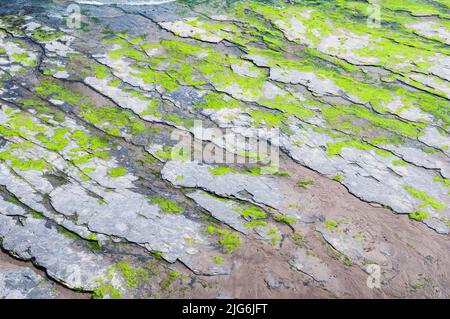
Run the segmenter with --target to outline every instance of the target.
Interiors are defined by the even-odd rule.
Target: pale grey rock
[[[231,65],[233,72],[239,75],[243,76],[252,77],[254,78],[260,75],[261,75],[262,72],[251,63],[246,61],[243,62],[239,64],[236,63]]]
[[[258,226],[254,227],[255,234],[256,233],[259,237],[259,238],[263,240],[268,241],[272,244],[272,246],[276,248],[280,248],[281,246],[282,235],[278,228],[273,224],[271,223],[267,223],[267,225],[263,226]]]
[[[223,40],[223,38],[214,33],[211,32],[206,29],[196,26],[189,24],[187,19],[187,22],[183,21],[160,22],[159,24],[163,29],[169,30],[182,37],[197,37],[201,40],[207,42],[217,43]],[[190,20],[196,20],[195,18]]]
[[[237,203],[231,200],[223,199],[219,199],[212,196],[202,191],[198,191],[193,193],[189,193],[186,195],[196,201],[196,203],[208,211],[209,211],[212,216],[228,225],[234,229],[243,233],[244,234],[248,234],[248,229],[242,224],[245,222],[240,216],[239,212],[237,211],[238,207]]]
[[[311,46],[314,44],[306,35],[308,28],[301,21],[294,17],[290,17],[289,19],[283,20],[278,20],[274,21],[275,25],[281,29],[285,35],[288,40],[293,41],[297,41],[304,44]],[[303,18],[310,16],[310,12],[305,9]]]
[[[135,74],[139,74],[139,71],[131,66],[131,62],[122,57],[116,60],[111,58],[105,54],[101,56],[96,56],[96,59],[101,63],[107,66],[113,74],[115,76],[121,80],[133,86],[138,87],[142,90],[147,91],[154,91],[158,85],[146,83],[140,78]],[[115,50],[121,48],[114,46],[110,50]]]
[[[4,68],[13,71],[13,75],[19,70],[8,66],[8,64],[15,63],[22,63],[26,66],[31,66],[37,62],[38,56],[37,52],[29,48],[23,48],[20,42],[14,41],[6,36],[6,34],[2,31],[0,34],[0,45],[5,51],[6,55],[6,59],[2,57],[0,60],[0,65]],[[24,62],[17,61],[14,56],[17,55],[25,55]]]
[[[450,46],[450,31],[446,28],[440,23],[436,20],[437,21],[424,20],[426,21],[421,21],[413,23],[406,25],[407,27],[412,29],[418,34],[431,38],[437,38],[441,40]]]
[[[286,83],[297,84],[301,84],[306,86],[310,89],[316,93],[320,95],[339,95],[343,90],[338,86],[331,80],[327,78],[319,78],[315,73],[311,72],[304,72],[297,70],[282,69],[276,68],[270,68],[270,78],[273,80],[282,82]]]
[[[402,109],[398,114],[400,117],[409,121],[416,122],[426,122],[430,123],[433,121],[433,117],[431,114],[424,112],[418,107],[409,107]]]
[[[2,246],[7,251],[21,259],[28,260],[32,259],[35,264],[45,268],[48,275],[70,288],[88,290],[94,289],[98,284],[96,280],[104,276],[108,268],[112,265],[102,256],[94,253],[87,248],[82,246],[74,239],[67,237],[56,229],[54,227],[48,226],[46,220],[42,219],[27,218],[18,224],[15,219],[4,215],[0,214],[0,235],[3,239]]]
[[[100,79],[93,77],[88,77],[84,79],[85,83],[91,86],[97,90],[103,92],[115,102],[123,108],[132,110],[135,113],[139,115],[140,114],[147,110],[147,106],[149,105],[150,101],[145,101],[139,98],[134,96],[128,92],[123,91],[121,88],[108,85],[112,78]]]
[[[46,211],[45,206],[41,202],[43,198],[33,187],[24,180],[14,175],[10,168],[3,164],[0,164],[0,184],[5,186],[9,192],[13,193],[18,199],[27,205],[34,210],[41,212]]]
[[[446,178],[450,178],[450,158],[446,156],[440,152],[430,154],[423,151],[416,145],[415,147],[403,146],[383,145],[383,148],[387,149],[403,158],[405,161],[413,163],[415,165],[424,167],[428,169],[439,169],[442,175]]]
[[[227,300],[233,299],[232,293],[231,295],[229,292],[225,291],[220,291],[216,298],[217,299],[229,299]]]
[[[327,265],[321,260],[316,256],[304,249],[298,249],[292,253],[289,260],[289,264],[294,267],[298,270],[312,277],[315,281],[322,282],[326,282],[331,278],[332,274]]]
[[[392,256],[393,252],[393,250],[391,246],[389,244],[385,243],[381,243],[379,246],[380,253],[381,253],[386,256]]]
[[[108,177],[108,169],[118,167],[114,160],[94,159],[80,168],[95,166],[96,170],[88,174],[98,183],[91,181],[81,181],[79,170],[67,167],[67,163],[63,157],[38,147],[27,150],[32,158],[40,155],[56,167],[67,173],[74,180],[68,179],[67,183],[55,188],[45,177],[46,171],[21,171],[13,172],[5,164],[0,164],[0,182],[21,201],[32,209],[41,213],[86,239],[93,232],[120,238],[137,243],[151,251],[160,251],[168,261],[173,262],[178,258],[191,267],[191,255],[203,250],[199,248],[209,244],[200,234],[201,225],[188,219],[182,215],[168,214],[160,214],[158,206],[149,204],[147,197],[126,189],[134,187],[133,183],[137,178],[133,175],[128,173],[124,176],[116,177]],[[52,206],[57,212],[50,211],[43,203],[45,194],[51,200]],[[77,147],[76,142],[60,152],[64,157],[70,149]]]
[[[450,58],[448,55],[444,55],[439,53],[435,53],[435,54],[427,60],[432,63],[432,66],[428,68],[428,70],[438,77],[447,81],[450,81]]]
[[[433,216],[434,220],[429,222],[429,226],[444,232],[447,228],[441,218],[450,215],[449,207],[450,201],[447,188],[434,179],[439,176],[435,174],[434,169],[439,169],[444,178],[448,175],[449,163],[447,156],[441,152],[430,154],[421,151],[421,144],[416,147],[384,145],[382,147],[393,152],[392,156],[388,157],[380,155],[374,150],[361,150],[350,147],[344,148],[339,156],[327,156],[328,145],[347,139],[332,137],[325,133],[315,130],[304,123],[291,118],[292,122],[289,127],[292,133],[290,136],[281,135],[277,142],[289,155],[301,164],[311,168],[331,178],[337,175],[342,175],[343,179],[341,182],[354,194],[363,200],[372,203],[378,203],[391,207],[395,212],[407,214],[419,210],[425,210]],[[231,128],[235,134],[251,138],[269,139],[270,136],[262,134],[255,128],[247,126],[249,121],[236,110],[233,114],[239,116],[239,121],[229,121],[220,116],[220,112],[211,112],[210,117],[222,127]],[[404,187],[411,187],[420,191],[424,191],[448,207],[443,210],[435,210],[430,207],[422,208],[423,202],[409,193]],[[428,127],[425,132],[425,136],[418,139],[425,143],[433,143],[435,147],[441,147],[445,151],[448,138],[435,129]],[[394,163],[402,158],[414,164],[405,166]],[[198,139],[209,138],[211,134],[194,134]],[[229,145],[223,145],[229,152],[237,152]],[[220,141],[213,141],[220,145]],[[399,158],[393,154],[399,154]],[[386,193],[386,189],[392,190]],[[325,124],[317,122],[321,125]]]
[[[300,130],[295,126],[290,126],[295,134],[288,139],[280,139],[292,157],[300,163],[331,177],[341,174],[343,178],[341,182],[356,196],[368,202],[379,203],[389,206],[398,213],[410,213],[420,209],[426,211],[436,217],[449,216],[450,212],[448,207],[450,202],[447,188],[434,180],[436,176],[433,171],[411,165],[406,166],[394,165],[393,162],[399,159],[394,156],[390,157],[381,156],[373,150],[360,150],[349,147],[344,148],[339,156],[327,156],[326,152],[327,144],[338,141],[324,133],[316,132],[310,129]],[[409,193],[405,187],[410,187],[427,193],[447,206],[444,210],[436,210],[429,206],[422,208],[423,202]],[[294,144],[291,140],[296,140],[299,142]],[[392,190],[386,193],[386,189]]]
[[[272,274],[269,273],[264,279],[264,280],[267,285],[269,289],[276,289],[285,288],[289,286],[290,285],[288,285],[280,279],[275,278]]]
[[[317,227],[317,231],[321,233],[326,242],[330,245],[337,251],[343,255],[341,260],[345,263],[345,259],[348,258],[353,263],[364,269],[368,262],[384,266],[386,270],[391,270],[395,265],[392,264],[389,256],[392,256],[395,252],[395,247],[382,243],[378,243],[374,244],[372,241],[365,238],[360,239],[347,233],[341,229],[330,229],[321,227]]]
[[[0,272],[0,299],[54,299],[58,297],[58,293],[53,288],[53,284],[52,284],[41,276],[29,268],[25,267],[21,267],[21,268],[4,272]]]
[[[437,77],[430,75],[426,75],[419,73],[410,73],[409,76],[413,79],[423,84],[432,88],[441,93],[448,98],[450,98],[450,86],[449,82],[444,81],[441,79]]]
[[[353,64],[375,64],[379,62],[379,58],[371,56],[362,56],[355,51],[369,47],[373,41],[369,34],[357,34],[344,28],[339,28],[332,33],[321,40],[317,46],[317,49],[322,52],[327,54],[337,56]]]
[[[450,233],[450,228],[447,223],[446,224],[443,220],[436,217],[431,217],[433,218],[424,219],[423,222],[424,223],[428,226],[436,231],[437,233],[447,235]]]
[[[447,134],[444,135],[440,133],[438,129],[435,127],[430,126],[430,127],[425,128],[424,133],[423,135],[418,137],[419,140],[425,144],[439,149],[449,156],[450,156],[450,136]]]
[[[231,273],[232,272],[230,267],[215,265],[200,273],[203,275],[211,276],[226,275],[230,275]]]
[[[355,262],[362,259],[366,258],[367,256],[364,250],[364,246],[362,242],[356,240],[350,236],[345,234],[335,233],[333,231],[326,229],[319,229],[319,231],[323,236],[326,241],[335,249],[339,252],[350,258],[351,261]]]
[[[264,176],[256,176],[248,174],[232,173],[228,173],[224,175],[213,175],[210,171],[213,167],[209,165],[204,165],[194,162],[168,161],[161,172],[164,179],[169,181],[176,186],[193,187],[203,189],[207,189],[221,196],[228,197],[235,197],[243,200],[247,200],[257,204],[264,204],[273,207],[280,207],[282,198],[280,191],[281,187],[276,178]],[[177,179],[178,176],[183,176],[183,179]]]
[[[111,192],[98,189],[97,193],[101,195],[102,201],[97,198],[90,196],[88,192],[80,186],[69,184],[55,189],[50,195],[53,207],[59,212],[69,217],[77,215],[77,224],[82,225],[87,225],[91,231],[122,238],[141,245],[151,251],[159,251],[167,261],[172,262],[179,259],[190,265],[192,252],[196,253],[209,244],[207,240],[200,233],[201,225],[188,219],[181,214],[169,214],[161,213],[158,205],[150,204],[148,197],[125,189],[117,189]]]

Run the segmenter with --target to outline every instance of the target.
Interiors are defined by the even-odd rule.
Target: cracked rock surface
[[[382,20],[375,26],[367,16],[371,3],[359,1],[205,1],[75,1],[80,9],[80,24],[76,27],[64,1],[16,1],[9,1],[0,8],[0,298],[223,298],[374,298],[450,298],[450,184],[450,8],[445,0],[381,3]]]

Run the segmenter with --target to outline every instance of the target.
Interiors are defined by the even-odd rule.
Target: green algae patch
[[[190,159],[191,159],[191,155],[189,149],[188,151],[185,147],[173,148],[173,149],[166,145],[164,145],[162,150],[156,152],[156,155],[158,158],[167,160],[172,159],[182,161],[186,161]]]
[[[149,197],[149,203],[160,206],[160,212],[161,212],[165,214],[178,214],[183,213],[184,209],[178,206],[177,203],[169,199],[163,197],[157,196],[153,196]]]
[[[124,293],[124,288],[128,288],[127,290],[131,292],[150,283],[150,276],[157,275],[153,264],[147,263],[145,267],[136,267],[124,261],[122,261],[109,268],[105,278],[100,278],[95,281],[99,284],[93,291],[92,297],[95,299],[102,299],[106,298],[117,299],[122,298]],[[124,284],[119,284],[119,280]]]
[[[344,255],[342,261],[344,264],[344,265],[348,266],[348,267],[352,265],[352,261],[349,257]]]
[[[71,139],[75,141],[79,146],[79,148],[73,149],[71,151],[85,150],[89,152],[94,152],[100,149],[103,149],[109,147],[110,145],[107,139],[103,137],[97,136],[93,136],[85,132],[80,130],[75,130],[71,135]]]
[[[8,162],[10,167],[17,170],[22,171],[41,171],[46,169],[50,166],[44,160],[38,159],[33,159],[21,158],[14,155],[9,151],[0,152],[0,161]]]
[[[434,181],[437,182],[441,183],[443,186],[448,187],[450,188],[450,179],[444,178],[443,178],[436,176],[435,178],[434,176]]]
[[[267,232],[266,234],[270,239],[272,245],[274,246],[278,244],[282,239],[280,231],[275,227],[271,227]]]
[[[56,81],[48,80],[42,80],[39,86],[35,87],[36,93],[41,97],[48,99],[52,98],[58,100],[66,102],[71,104],[77,106],[84,102],[85,104],[88,99],[77,92],[73,92],[69,90],[65,87],[61,85]]]
[[[338,129],[353,131],[360,129],[364,129],[364,127],[360,127],[351,119],[365,119],[370,125],[394,132],[406,136],[416,137],[421,135],[423,130],[426,126],[426,124],[408,122],[382,115],[376,114],[363,107],[357,106],[335,106],[322,109],[323,116],[329,123]]]
[[[107,67],[102,65],[98,65],[93,68],[93,69],[95,76],[100,79],[104,79],[108,77],[109,73],[109,71]]]
[[[241,240],[238,234],[232,231],[225,229],[218,228],[211,224],[206,227],[206,229],[207,233],[212,236],[216,235],[220,236],[220,237],[217,243],[222,247],[223,251],[223,252],[228,254],[231,253],[241,245]]]
[[[419,221],[423,221],[424,219],[428,219],[430,218],[430,214],[427,212],[421,211],[417,211],[409,214],[408,215],[411,220]]]
[[[289,216],[287,215],[276,215],[273,217],[275,221],[282,223],[284,223],[290,225],[295,224],[297,221],[297,219]]]
[[[102,284],[93,289],[92,298],[95,299],[104,299],[108,297],[112,299],[119,299],[123,296],[122,292],[114,287],[113,285],[109,284]]]
[[[216,265],[220,265],[223,264],[224,260],[222,256],[214,256],[214,258],[213,259]]]
[[[330,157],[340,155],[344,148],[354,148],[360,150],[365,150],[367,151],[374,150],[378,152],[382,151],[378,149],[365,142],[356,140],[349,140],[345,141],[341,141],[339,142],[329,143],[327,145],[327,157],[328,155]]]
[[[119,168],[113,168],[109,170],[107,175],[110,177],[121,177],[126,175],[127,174],[127,170],[125,168],[121,168],[121,167]]]
[[[92,124],[100,128],[110,135],[123,137],[126,133],[135,136],[142,134],[150,133],[151,129],[147,128],[146,122],[142,120],[130,110],[123,109],[119,107],[110,105],[96,106],[93,103],[88,97],[82,95],[77,92],[73,92],[69,90],[55,81],[42,80],[40,86],[36,87],[36,91],[39,96],[46,98],[52,98],[66,102],[77,107],[80,116]]]
[[[165,145],[164,145],[162,150],[156,152],[156,156],[162,159],[171,159],[172,157],[172,150],[169,146]]]
[[[440,210],[445,209],[447,206],[443,203],[437,200],[437,199],[423,191],[414,188],[409,186],[404,186],[404,189],[411,195],[416,198],[421,200],[424,203],[419,206],[419,208],[429,207],[427,206],[429,206],[435,209]]]
[[[36,41],[41,42],[47,42],[57,40],[63,36],[64,36],[64,33],[60,31],[54,30],[49,30],[41,28],[36,28],[31,34],[31,35]]]
[[[58,232],[66,237],[71,239],[74,240],[80,240],[82,239],[79,235],[74,232],[73,232],[62,226],[59,226],[59,224],[56,228]]]
[[[443,13],[439,5],[432,2],[411,0],[403,0],[399,2],[395,0],[384,0],[381,4],[383,7],[390,10],[402,12],[403,11],[407,11],[414,15],[418,16],[427,15],[435,15],[439,16],[443,15]],[[449,16],[445,13],[444,16]]]
[[[221,167],[217,167],[211,168],[210,167],[209,172],[214,175],[224,175],[230,173],[236,173],[240,172],[232,168],[223,166],[219,166]]]
[[[253,119],[253,121],[252,125],[255,126],[259,126],[263,124],[268,127],[280,127],[282,123],[286,123],[287,119],[285,114],[275,114],[268,112],[264,112],[259,110],[255,110],[249,113],[249,114]]]
[[[53,136],[49,137],[46,137],[45,135],[41,133],[36,135],[36,139],[43,143],[44,146],[50,150],[57,151],[57,152],[62,151],[66,147],[69,142],[69,139],[65,137],[69,131],[67,128],[58,128],[53,132]]]
[[[23,65],[30,66],[36,66],[37,64],[36,60],[30,58],[27,52],[24,53],[13,53],[12,56],[13,61],[19,63]]]
[[[253,219],[262,219],[267,217],[267,213],[261,209],[255,206],[251,206],[249,207],[244,209],[240,208],[236,210],[239,212],[240,212],[241,216],[244,217],[249,217]]]
[[[164,73],[155,71],[150,69],[144,69],[146,70],[142,70],[139,72],[134,72],[130,73],[131,75],[142,79],[145,83],[150,84],[161,85],[165,90],[170,92],[177,89],[181,86],[180,85],[168,75]]]
[[[231,233],[223,236],[218,242],[223,248],[225,253],[231,253],[235,250],[241,245],[241,241],[239,236],[235,233]]]
[[[113,271],[117,271],[125,281],[125,286],[132,288],[137,288],[140,283],[148,281],[149,275],[147,269],[134,267],[129,264],[125,262],[121,262],[117,264],[112,268]]]
[[[338,225],[339,225],[337,221],[330,219],[328,219],[324,221],[324,226],[328,229],[332,230],[338,227]]]
[[[302,179],[297,182],[297,186],[304,189],[308,189],[309,187],[310,186],[314,184],[315,182],[315,180],[313,179]]]
[[[197,104],[194,105],[203,109],[209,109],[218,110],[226,108],[238,108],[241,104],[241,102],[233,98],[232,98],[225,94],[218,93],[211,91],[209,91],[204,97],[204,101],[195,103]]]
[[[276,165],[274,165],[270,164],[270,165],[254,167],[255,168],[249,168],[242,171],[240,172],[244,173],[249,174],[256,176],[268,175],[279,176],[290,176],[290,172],[280,170],[280,168]],[[256,154],[253,156],[249,156],[249,154],[245,154],[246,157],[254,158],[258,160],[260,160],[262,155]]]
[[[122,136],[122,131],[125,130],[133,135],[137,135],[146,132],[146,128],[144,122],[140,120],[134,115],[130,111],[124,110],[114,106],[103,106],[101,107],[83,107],[80,114],[91,123],[100,125],[105,131],[112,135],[118,136]]]
[[[268,225],[269,224],[265,221],[261,220],[251,220],[253,221],[246,222],[245,221],[244,226],[250,228],[259,227],[263,227]]]
[[[118,79],[114,79],[108,82],[108,86],[114,87],[118,87],[122,82],[122,81]]]
[[[307,242],[304,236],[304,235],[297,231],[294,231],[294,233],[292,233],[291,238],[295,245],[301,248],[305,246]]]
[[[6,136],[19,136],[27,138],[29,132],[36,133],[46,133],[46,128],[44,125],[29,114],[25,112],[17,110],[11,109],[5,109],[5,112],[8,116],[5,125],[1,124],[0,126],[2,129],[2,134]]]
[[[125,130],[134,136],[139,134],[146,133],[147,131],[144,121],[141,120],[130,111],[114,106],[94,106],[93,102],[87,97],[77,92],[73,92],[62,85],[55,81],[42,80],[40,85],[35,88],[37,94],[41,97],[50,99],[51,98],[65,102],[77,107],[81,116],[92,124],[100,126],[105,131],[109,134],[116,136],[122,136]]]
[[[302,120],[305,120],[316,114],[311,110],[301,106],[307,102],[302,102],[295,98],[289,94],[285,95],[287,96],[278,95],[273,99],[262,98],[258,99],[257,103],[265,107],[284,112],[284,113],[296,116],[297,117]]]
[[[405,161],[400,159],[398,160],[391,161],[393,162],[391,163],[395,166],[407,166],[410,164]]]
[[[41,212],[31,211],[30,214],[32,218],[37,219],[45,219],[45,218],[44,214],[40,213]]]
[[[32,170],[43,170],[47,168],[47,163],[43,160],[37,159],[39,160],[20,157],[19,155],[16,155],[14,151],[17,149],[24,149],[29,146],[24,145],[14,144],[10,144],[7,149],[0,152],[0,162],[4,162],[12,168],[23,171]]]
[[[160,288],[164,291],[169,292],[173,292],[177,290],[173,287],[177,280],[185,278],[187,276],[177,271],[171,270],[166,270],[166,277],[162,280],[159,283]],[[183,288],[180,289],[183,290]]]

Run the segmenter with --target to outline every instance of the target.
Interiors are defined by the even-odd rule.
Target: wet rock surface
[[[95,298],[288,298],[319,297],[448,298],[450,294],[450,80],[448,4],[441,0],[400,3],[390,1],[381,2],[382,24],[373,26],[367,17],[368,3],[351,1],[248,1],[230,4],[177,1],[156,4],[151,1],[104,1],[93,5],[77,0],[80,16],[63,1],[12,1],[0,9],[0,252],[29,262],[13,269],[3,269],[0,258],[0,297],[5,298],[67,298],[62,289],[81,291]]]

